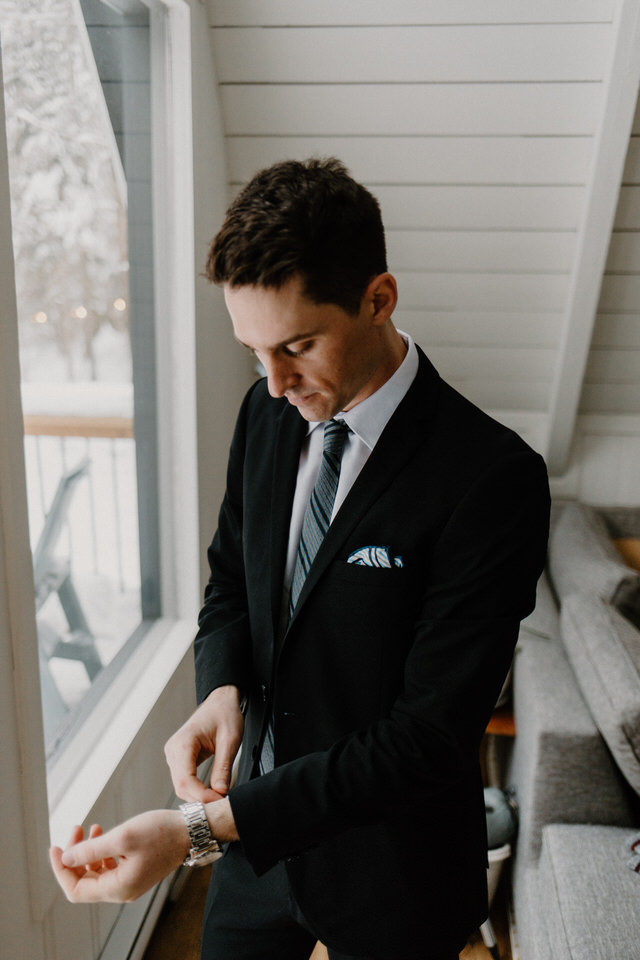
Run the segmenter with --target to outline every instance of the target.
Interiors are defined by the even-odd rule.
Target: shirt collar
[[[408,391],[418,371],[419,361],[417,349],[411,335],[398,330],[408,349],[401,364],[391,377],[376,391],[349,411],[339,413],[335,416],[335,420],[343,420],[354,434],[372,451],[389,420]],[[308,434],[312,433],[322,422],[309,422]]]

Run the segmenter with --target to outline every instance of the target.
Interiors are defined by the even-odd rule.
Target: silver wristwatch
[[[217,840],[212,836],[208,821],[205,813],[204,806],[201,802],[190,802],[180,805],[179,809],[183,817],[190,837],[191,847],[189,853],[183,862],[184,866],[205,866],[221,855],[222,850]]]

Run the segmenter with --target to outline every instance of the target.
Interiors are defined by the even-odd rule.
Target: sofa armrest
[[[594,823],[625,826],[634,825],[634,811],[630,794],[595,724],[580,692],[565,654],[557,640],[548,640],[523,633],[514,662],[514,704],[517,734],[508,777],[508,785],[514,787],[520,810],[520,834],[518,842],[518,856],[529,862],[537,861],[541,847],[543,826],[552,823]]]
[[[549,579],[545,570],[539,579],[536,590],[536,606],[530,615],[521,622],[521,638],[526,640],[527,634],[551,640],[557,638],[560,634],[559,614],[557,605]]]

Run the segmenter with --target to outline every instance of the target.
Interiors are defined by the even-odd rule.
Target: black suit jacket
[[[230,794],[243,849],[258,874],[284,859],[296,901],[321,940],[343,953],[422,958],[426,947],[456,950],[487,915],[485,815],[477,749],[511,662],[520,620],[534,607],[535,584],[543,566],[548,530],[549,495],[544,462],[516,434],[488,417],[446,384],[421,351],[419,372],[337,514],[319,550],[280,649],[275,649],[291,508],[306,423],[286,400],[270,399],[264,380],[250,389],[241,410],[230,453],[227,491],[209,556],[211,572],[196,643],[196,669],[199,700],[220,684],[235,683],[249,698],[238,786]],[[404,560],[402,568],[381,569],[346,563],[351,552],[368,545],[387,547]],[[256,779],[255,763],[270,710],[274,710],[276,770]]]

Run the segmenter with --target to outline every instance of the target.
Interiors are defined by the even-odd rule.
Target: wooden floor
[[[194,869],[177,899],[166,904],[160,917],[152,938],[144,955],[144,960],[199,960],[201,920],[211,868]],[[498,890],[492,911],[492,921],[498,943],[501,960],[511,960],[506,898],[507,883],[502,882]],[[467,945],[460,955],[461,960],[490,960],[490,955],[478,933]],[[319,944],[309,960],[326,960],[327,952]]]

